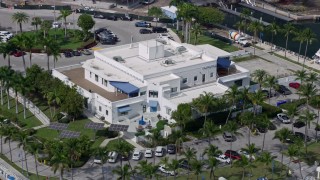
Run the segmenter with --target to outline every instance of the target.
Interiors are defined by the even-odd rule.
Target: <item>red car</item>
[[[300,87],[300,83],[294,82],[290,83],[289,82],[289,87],[296,89],[298,89]]]
[[[230,158],[231,159],[241,159],[241,157],[239,153],[235,151],[231,150],[227,150],[224,154],[226,156]]]
[[[21,51],[16,51],[11,54],[12,55],[16,57],[20,57],[26,54],[25,52]]]

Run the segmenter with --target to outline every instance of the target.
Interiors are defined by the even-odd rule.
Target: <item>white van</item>
[[[112,151],[108,153],[108,158],[109,156],[108,162],[111,163],[116,163],[118,158],[118,153],[114,151]]]

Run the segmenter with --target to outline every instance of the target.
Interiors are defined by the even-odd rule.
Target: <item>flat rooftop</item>
[[[209,49],[209,45],[196,46],[182,43],[182,44],[169,40],[167,44],[164,44],[164,57],[153,60],[147,60],[139,55],[139,43],[146,45],[147,43],[149,47],[160,46],[163,44],[160,41],[155,44],[155,40],[150,40],[148,41],[138,42],[136,43],[113,47],[95,51],[96,55],[101,55],[111,60],[116,56],[120,56],[124,60],[121,64],[139,73],[144,76],[162,72],[170,71],[176,69],[178,69],[212,61],[216,61],[218,57],[230,56],[230,53],[224,51],[214,47],[210,48]],[[183,46],[188,50],[181,52],[177,52],[176,48]],[[174,63],[168,65],[164,63],[166,60],[170,60]]]
[[[84,68],[80,67],[79,68],[69,69],[71,70],[62,71],[61,73],[68,77],[70,81],[84,89],[88,91],[92,91],[111,101],[112,102],[121,100],[129,98],[128,97],[128,95],[120,93],[110,92],[92,83],[84,78]]]
[[[198,98],[199,96],[205,92],[210,92],[214,94],[212,95],[219,96],[220,96],[224,94],[228,89],[228,87],[223,85],[216,82],[212,83],[211,83],[186,89],[182,91],[175,96],[171,97],[169,100],[175,104],[186,103],[191,103],[194,98]]]

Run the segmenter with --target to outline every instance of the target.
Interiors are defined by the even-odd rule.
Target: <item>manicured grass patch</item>
[[[110,141],[109,142],[106,146],[106,147],[108,151],[112,151],[116,149],[115,146],[116,143],[119,143],[119,141],[125,142],[126,143],[130,146],[134,148],[134,146],[129,143],[125,140],[121,138],[120,137],[120,141],[119,139],[115,139]]]
[[[27,108],[26,111],[26,119],[24,119],[23,110],[23,105],[19,103],[18,104],[18,114],[16,114],[16,112],[15,99],[11,97],[9,98],[10,100],[10,109],[7,108],[7,96],[8,95],[4,94],[4,105],[0,105],[1,109],[15,115],[16,116],[18,121],[26,125],[22,128],[25,129],[26,129],[42,125],[42,124]],[[7,118],[11,118],[9,117],[4,117]]]
[[[303,155],[303,161],[307,163],[309,165],[314,165],[315,161],[319,162],[320,160],[320,150],[319,152],[320,147],[320,143],[319,142],[317,143],[315,142],[308,145],[308,153]],[[304,149],[303,148],[303,153],[305,153]]]
[[[231,45],[228,43],[222,41],[218,39],[213,38],[208,36],[202,35],[201,35],[198,37],[197,44],[209,44],[216,47],[228,52],[233,52],[239,50],[239,48],[235,46]],[[194,42],[194,37],[195,36],[191,35],[191,40],[190,40],[193,45]]]
[[[233,58],[232,61],[236,62],[240,62],[253,60],[259,58],[255,55],[249,55],[251,56],[239,57]]]
[[[302,105],[306,104],[306,100],[307,102],[306,98],[300,98],[302,99],[295,100],[291,102],[286,103],[279,106],[280,108],[288,110],[290,107],[290,106],[294,106],[298,107]]]
[[[82,47],[90,41],[94,41],[93,40],[92,38],[85,42],[82,41],[82,38],[77,38],[73,37],[65,38],[64,35],[64,29],[62,28],[60,29],[50,29],[48,33],[49,35],[50,36],[56,38],[57,42],[60,46],[61,49],[76,49]],[[42,37],[43,35],[44,34],[40,31],[38,32],[32,31],[28,31],[30,32],[24,32],[25,35],[36,35],[36,37]],[[73,30],[69,29],[67,32],[68,37],[69,36],[78,30]],[[38,45],[34,48],[37,49],[43,49],[43,47],[40,42]]]

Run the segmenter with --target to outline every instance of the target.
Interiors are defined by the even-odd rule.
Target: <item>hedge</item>
[[[291,101],[293,102],[289,102],[281,105],[279,107],[282,109],[288,110],[290,106],[295,105],[297,107],[302,106],[300,105],[306,104],[306,100],[307,102],[306,98],[300,98],[302,99]]]
[[[282,109],[278,107],[265,103],[263,103],[261,104],[262,108],[262,113],[267,115],[268,118],[273,118],[277,116],[277,114],[282,112]]]

